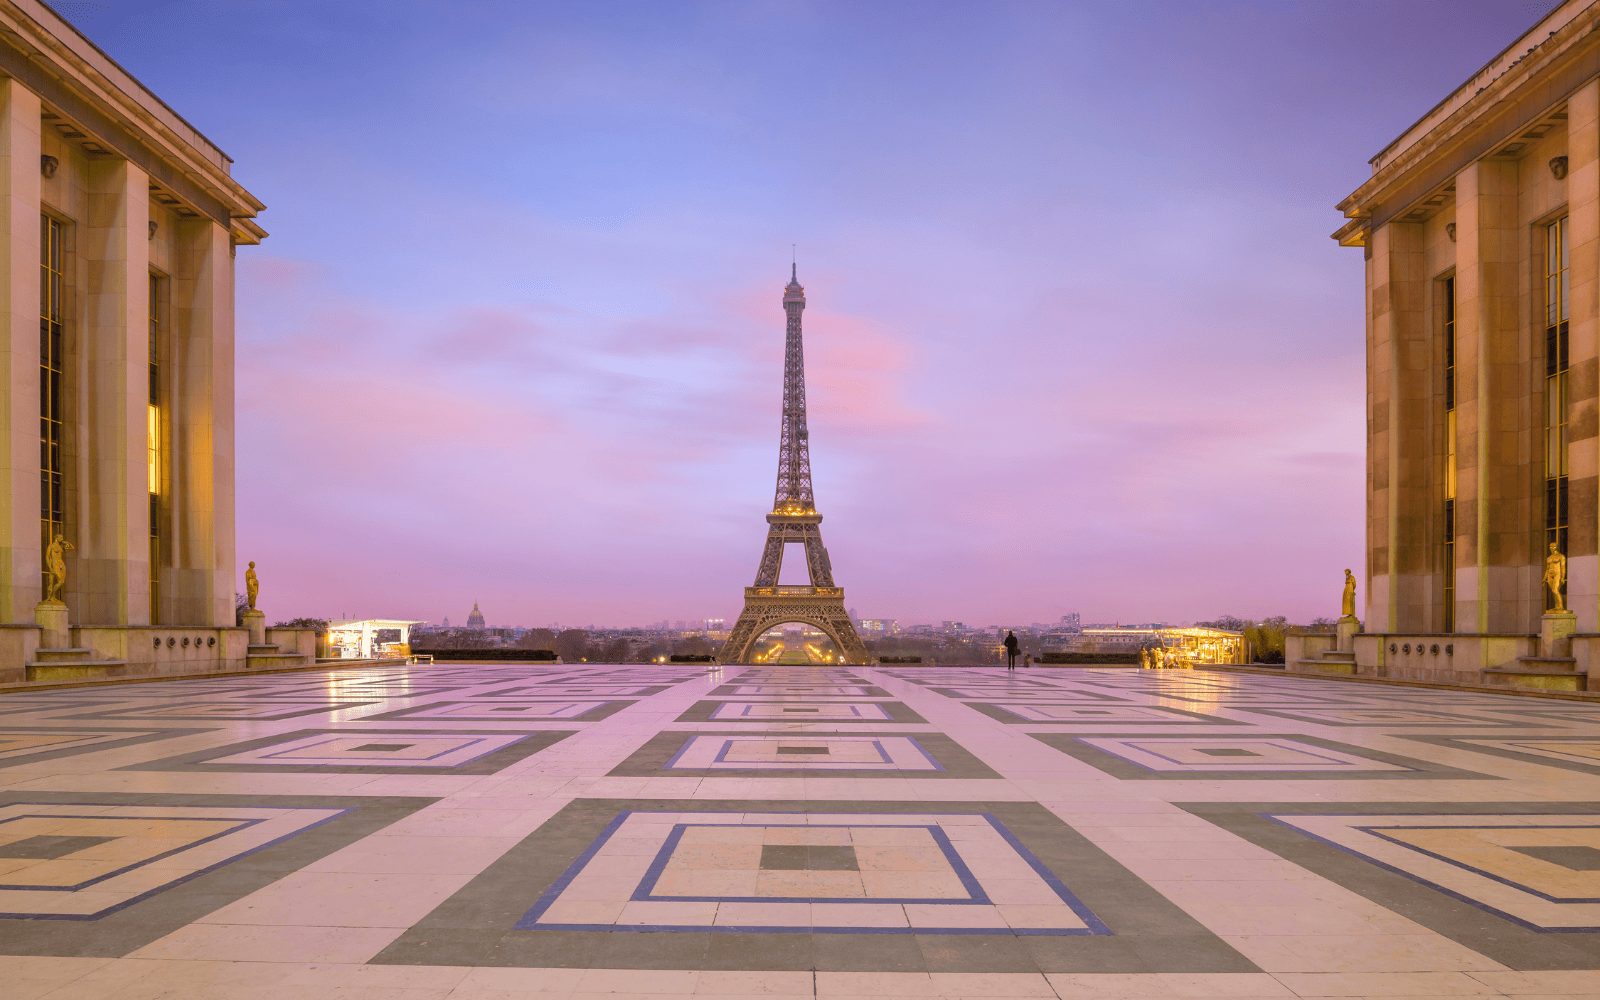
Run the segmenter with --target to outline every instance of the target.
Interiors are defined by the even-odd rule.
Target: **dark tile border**
[[[1520,971],[1594,969],[1600,950],[1600,934],[1533,931],[1432,887],[1265,817],[1270,815],[1409,814],[1436,815],[1517,814],[1563,814],[1600,812],[1600,803],[1289,802],[1222,802],[1190,803],[1173,804],[1236,835],[1508,967]]]
[[[86,746],[42,751],[10,758],[0,758],[0,768],[51,760],[178,737],[214,731],[211,727],[199,728],[159,729],[152,727],[124,730],[108,727],[55,726],[42,724],[31,726],[0,726],[0,733],[36,732],[93,734],[125,731],[130,733],[129,738],[102,742]]]
[[[283,705],[284,711],[269,715],[240,716],[214,715],[189,715],[175,714],[155,716],[139,714],[152,711],[153,706],[126,707],[117,709],[67,716],[58,716],[55,718],[80,720],[91,719],[126,720],[148,719],[152,721],[201,721],[214,723],[279,721],[308,715],[321,714],[378,704],[381,699],[312,703],[308,701],[296,703],[277,699],[243,699],[234,697],[215,703]],[[312,707],[293,708],[297,704]]]
[[[371,960],[371,964],[643,969],[970,972],[1260,972],[1255,965],[1038,803],[576,799]],[[623,810],[690,812],[735,811],[837,813],[992,813],[1110,929],[1113,934],[1063,937],[941,934],[805,934],[518,930],[512,927]]]
[[[553,692],[539,683],[529,684],[525,683],[493,691],[480,692],[465,700],[494,699],[535,700],[553,697],[580,697],[560,692]],[[673,684],[658,685],[654,684],[617,685],[621,687],[634,689],[624,692],[595,693],[592,698],[622,698],[639,699],[649,697],[667,690],[681,681]],[[582,686],[574,684],[553,686]]]
[[[38,792],[0,791],[0,805],[20,803],[249,808],[321,808],[349,810],[336,817],[196,875],[122,909],[93,920],[45,919],[0,919],[0,954],[60,957],[122,957],[383,828],[438,800],[418,797],[205,795]]]
[[[120,703],[121,699],[104,699],[79,701],[68,697],[56,697],[46,701],[31,704],[24,702],[17,692],[0,692],[0,718],[8,718],[13,715],[29,713],[43,713],[72,710]],[[35,697],[44,698],[43,694]]]
[[[1520,739],[1500,733],[1453,734],[1449,736],[1429,734],[1396,734],[1391,735],[1399,738],[1521,762],[1530,763],[1593,775],[1600,775],[1600,765],[1588,765],[1572,761],[1564,761],[1505,748],[1484,746],[1464,742],[1472,738],[1493,739]],[[1569,730],[1559,730],[1527,737],[1527,739],[1557,741],[1565,739],[1595,743],[1598,738]]]
[[[932,733],[906,733],[904,737],[914,739],[944,767],[944,771],[861,770],[697,769],[664,769],[664,765],[694,736],[767,736],[791,739],[807,737],[791,732],[755,732],[743,731],[673,731],[660,733],[611,771],[608,776],[716,778],[797,778],[820,779],[831,777],[859,779],[874,778],[903,778],[926,779],[969,778],[997,779],[1002,777],[947,735]],[[821,738],[830,735],[857,735],[853,734],[809,734]]]
[[[1464,728],[1484,726],[1506,728],[1552,727],[1550,723],[1520,723],[1456,714],[1447,710],[1409,706],[1389,708],[1370,708],[1374,711],[1407,711],[1430,712],[1436,715],[1453,717],[1456,721],[1439,720],[1427,722],[1337,722],[1315,719],[1296,714],[1293,710],[1277,708],[1241,707],[1232,710],[1264,715],[1315,725],[1346,728]],[[1359,707],[1342,709],[1344,711],[1359,711],[1364,709]],[[1333,712],[1341,709],[1328,709]]]
[[[854,698],[875,699],[895,697],[882,688],[865,682],[847,684],[819,684],[813,686],[838,686],[859,688],[862,693],[844,695],[830,694],[814,694],[806,692],[797,692],[789,697],[828,699],[847,699]],[[754,682],[736,681],[725,683],[707,693],[707,697],[720,698],[726,700],[753,700],[757,698],[769,698],[777,696],[773,694],[757,695],[738,695],[734,689],[746,686],[769,686],[764,682]]]
[[[1190,726],[1195,725],[1248,726],[1252,723],[1218,717],[1167,706],[1113,705],[1109,707],[1145,708],[1173,714],[1170,720],[1153,719],[1137,720],[1124,720],[1085,718],[1077,721],[1044,719],[1040,720],[1025,719],[1011,713],[994,703],[965,701],[964,704],[989,717],[1008,724],[1019,725],[1031,725],[1146,726]],[[1053,702],[1037,702],[1041,705],[1064,704]],[[1104,704],[1098,702],[1086,704]]]
[[[794,719],[793,722],[823,725],[928,724],[926,720],[903,703],[896,701],[887,702],[875,701],[870,703],[882,707],[890,719],[856,719],[836,718]],[[711,714],[720,705],[729,702],[744,704],[782,704],[800,707],[807,703],[798,701],[775,701],[768,697],[706,700],[698,701],[674,721],[681,723],[706,723],[717,725],[739,724],[739,720],[729,719],[712,719]],[[763,725],[770,726],[785,720],[773,718],[751,719],[746,725]],[[816,705],[838,704],[834,702],[819,701]]]
[[[1285,694],[1238,688],[1220,688],[1213,693],[1201,694],[1192,692],[1182,693],[1172,690],[1145,692],[1151,696],[1191,702],[1204,702],[1221,708],[1236,709],[1254,706],[1284,709],[1326,707],[1331,708],[1349,707],[1349,699],[1330,695],[1325,697],[1315,695]]]
[[[221,746],[115,769],[121,771],[260,773],[333,773],[383,775],[480,775],[493,774],[574,734],[574,730],[565,731],[461,729],[448,730],[340,728],[336,729],[304,729]],[[524,739],[457,767],[377,767],[314,765],[281,765],[207,764],[208,760],[320,734],[358,735],[362,736],[405,735],[413,736],[524,735]]]
[[[427,684],[399,692],[350,684],[342,693],[349,697],[372,702],[446,696],[463,688],[475,685]],[[211,692],[215,696],[225,696],[231,701],[243,696],[253,700],[267,703],[303,701],[317,690],[313,686],[302,689],[289,689],[274,691],[230,692]]]
[[[1019,702],[1035,699],[1055,704],[1128,705],[1137,704],[1130,699],[1118,697],[1094,691],[1082,691],[1059,688],[1049,688],[1019,692],[995,691],[983,692],[981,686],[977,687],[963,685],[956,687],[934,687],[929,689],[933,693],[958,701],[981,701],[989,703],[1001,698],[1008,698],[1014,695]]]
[[[614,700],[607,696],[557,695],[551,698],[578,701],[592,700],[603,702],[599,706],[578,716],[558,718],[530,715],[517,717],[485,715],[464,715],[445,718],[414,718],[419,713],[446,705],[478,704],[477,699],[440,701],[362,717],[356,721],[412,721],[422,723],[483,722],[515,723],[524,721],[539,722],[595,722],[609,717],[636,703],[637,700]],[[489,710],[492,705],[486,704],[482,707]]]
[[[1034,738],[1102,771],[1123,780],[1225,781],[1248,780],[1385,780],[1452,779],[1503,780],[1497,777],[1301,734],[1248,732],[1215,734],[1215,738],[1237,736],[1243,739],[1279,739],[1292,740],[1411,769],[1406,771],[1359,771],[1327,772],[1284,770],[1254,772],[1208,771],[1153,771],[1080,741],[1078,737],[1123,738],[1158,738],[1166,734],[1115,732],[1090,733],[1028,733]],[[1197,734],[1191,738],[1214,738]]]

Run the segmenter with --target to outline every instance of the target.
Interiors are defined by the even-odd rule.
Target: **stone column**
[[[1368,582],[1369,621],[1381,624],[1377,631],[1423,630],[1427,612],[1429,498],[1427,472],[1429,458],[1425,414],[1429,399],[1430,346],[1425,319],[1428,285],[1424,270],[1422,225],[1392,222],[1377,229],[1369,238],[1373,253],[1369,265],[1369,467],[1373,497],[1369,518],[1372,579]]]
[[[1570,96],[1568,103],[1568,171],[1566,182],[1570,262],[1569,337],[1569,517],[1567,606],[1576,616],[1576,630],[1588,633],[1600,631],[1600,560],[1597,539],[1600,535],[1600,427],[1596,425],[1600,343],[1600,81],[1591,81]]]
[[[1457,632],[1528,632],[1518,574],[1527,574],[1529,530],[1527,519],[1530,483],[1526,455],[1518,454],[1527,440],[1528,429],[1518,426],[1527,398],[1528,358],[1519,342],[1518,287],[1517,163],[1481,161],[1457,174],[1457,287],[1456,334],[1458,480],[1456,506]]]
[[[40,601],[42,564],[39,492],[39,283],[41,115],[40,99],[13,79],[0,79],[0,367],[0,383],[5,403],[0,420],[0,536],[0,622],[21,623],[34,621],[34,606]]]
[[[149,585],[147,423],[148,387],[148,174],[126,161],[89,161],[88,217],[80,227],[79,250],[87,274],[86,309],[82,330],[80,411],[84,417],[85,433],[77,467],[79,505],[77,601],[80,620],[100,624],[150,624]]]
[[[171,416],[174,470],[172,495],[174,612],[178,624],[233,625],[235,574],[234,504],[234,419],[233,262],[229,230],[209,220],[187,220],[176,227],[171,300],[175,353]]]

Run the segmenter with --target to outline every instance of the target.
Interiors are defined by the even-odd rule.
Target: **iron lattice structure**
[[[834,584],[829,556],[820,534],[821,516],[815,508],[809,457],[809,435],[806,416],[804,365],[801,315],[805,305],[804,291],[793,270],[790,283],[784,288],[783,305],[787,318],[783,400],[778,469],[773,510],[766,517],[770,528],[753,586],[745,588],[745,606],[724,647],[722,659],[725,663],[748,663],[757,639],[773,626],[789,623],[811,624],[830,636],[846,663],[864,664],[868,654],[844,606],[844,590]],[[810,584],[804,587],[778,585],[786,544],[803,544]]]

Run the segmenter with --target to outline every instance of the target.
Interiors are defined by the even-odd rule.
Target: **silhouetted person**
[[[1019,643],[1013,631],[1008,631],[1007,635],[1004,641],[1004,646],[1006,650],[1008,662],[1008,670],[1014,670],[1016,658],[1019,652]]]

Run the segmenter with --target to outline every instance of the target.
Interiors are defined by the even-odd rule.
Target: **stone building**
[[[0,539],[0,679],[17,679],[42,642],[139,672],[166,672],[154,663],[168,653],[198,668],[245,660],[247,637],[234,627],[234,255],[239,244],[257,244],[266,234],[252,219],[264,206],[232,177],[230,158],[51,9],[35,0],[0,1],[0,230],[8,258],[0,273],[0,328],[6,397],[0,472],[4,500]],[[42,553],[56,534],[68,544],[64,594],[72,635],[53,645],[34,622],[44,589]],[[59,654],[60,675],[74,656]]]
[[[1580,688],[1590,645],[1600,637],[1600,562],[1597,558],[1600,372],[1600,3],[1571,0],[1560,5],[1372,158],[1370,177],[1338,206],[1348,220],[1334,235],[1341,245],[1362,248],[1366,278],[1367,398],[1367,559],[1364,593],[1365,633],[1354,640],[1355,670],[1392,676]],[[1539,647],[1540,626],[1561,601],[1574,611],[1578,640]],[[1567,559],[1567,580],[1559,597],[1541,583],[1551,545]]]

